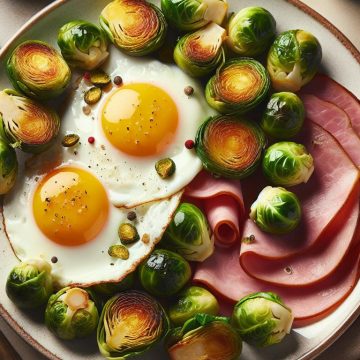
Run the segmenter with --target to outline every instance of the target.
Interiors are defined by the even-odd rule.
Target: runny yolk
[[[178,113],[177,108],[173,100],[165,91],[158,87],[147,83],[133,83],[124,86],[115,91],[106,101],[102,110],[101,117],[103,130],[107,138],[112,145],[124,153],[135,156],[145,156],[161,154],[173,140],[178,124]]]
[[[33,211],[37,225],[47,238],[61,245],[68,246],[77,246],[88,242],[94,239],[104,226],[108,216],[109,206],[107,195],[100,181],[90,173],[84,170],[73,167],[63,167],[54,170],[45,176],[39,184],[35,192],[33,200]]]

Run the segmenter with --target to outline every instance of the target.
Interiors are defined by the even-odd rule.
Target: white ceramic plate
[[[245,6],[258,5],[266,8],[276,17],[278,33],[288,29],[301,28],[310,31],[320,40],[323,50],[323,59],[322,63],[323,71],[342,84],[360,98],[360,74],[359,70],[360,54],[340,32],[319,15],[297,0],[228,0],[230,7],[230,11],[236,11]],[[5,287],[6,275],[16,263],[16,259],[5,236],[1,232],[0,237],[1,260],[0,265],[0,313],[10,325],[27,341],[50,359],[79,360],[103,359],[98,351],[95,337],[79,341],[65,342],[56,338],[45,328],[41,314],[29,315],[15,307],[7,297],[4,291]],[[297,329],[280,344],[269,348],[261,350],[245,345],[240,359],[247,360],[261,359],[268,360],[312,359],[339,337],[355,319],[360,312],[360,281],[345,302],[332,314],[321,321],[310,326]],[[10,86],[4,71],[5,60],[11,49],[17,44],[26,39],[39,39],[47,41],[55,45],[57,32],[61,25],[68,21],[75,19],[84,19],[96,22],[101,11],[110,0],[58,0],[45,9],[28,22],[0,52],[0,89]],[[145,360],[154,359],[158,360],[167,359],[166,353],[159,347],[140,357]],[[112,51],[119,51],[112,47]],[[85,258],[78,261],[86,261]]]

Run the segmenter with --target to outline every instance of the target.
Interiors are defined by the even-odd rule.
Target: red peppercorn
[[[90,81],[91,74],[89,73],[91,72],[85,72],[83,76],[86,81]]]
[[[188,149],[193,149],[195,145],[194,141],[192,140],[187,140],[185,143],[185,147]]]
[[[91,136],[91,137],[88,138],[88,142],[91,144],[93,144],[95,142],[95,138]]]

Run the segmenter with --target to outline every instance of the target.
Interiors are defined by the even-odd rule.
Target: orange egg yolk
[[[112,145],[124,153],[135,156],[148,156],[161,154],[173,140],[178,124],[178,113],[177,108],[173,100],[165,91],[158,87],[147,83],[131,83],[120,88],[111,94],[105,103],[101,114],[103,130],[107,138]]]
[[[68,246],[77,246],[88,242],[94,239],[104,226],[108,216],[109,206],[107,195],[105,190],[99,180],[90,173],[84,170],[73,167],[63,167],[54,170],[45,176],[39,184],[35,192],[33,202],[33,211],[37,225],[44,234],[51,240],[61,245]]]

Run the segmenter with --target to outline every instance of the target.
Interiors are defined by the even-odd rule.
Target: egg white
[[[4,222],[7,234],[16,256],[21,260],[39,257],[49,262],[53,256],[59,260],[52,265],[54,278],[61,287],[73,284],[87,286],[97,283],[120,280],[129,272],[133,271],[136,267],[152,250],[161,237],[180,201],[181,191],[196,175],[201,169],[201,163],[193,150],[186,149],[184,145],[186,140],[193,139],[199,126],[213,111],[206,105],[200,85],[175,66],[163,64],[155,60],[129,58],[115,50],[105,69],[113,77],[120,74],[124,83],[146,82],[160,87],[170,95],[176,104],[179,115],[178,129],[173,141],[161,158],[171,157],[176,165],[176,172],[170,179],[162,180],[155,171],[155,163],[159,158],[153,156],[139,157],[126,155],[112,146],[104,134],[101,124],[101,110],[105,101],[111,93],[104,93],[100,102],[92,107],[91,114],[87,115],[83,112],[84,103],[83,94],[89,87],[83,80],[69,100],[63,113],[60,133],[57,141],[52,148],[41,154],[22,158],[16,185],[12,192],[5,197],[3,209]],[[62,246],[48,239],[38,227],[35,221],[32,208],[35,189],[43,176],[53,169],[60,166],[76,166],[87,170],[100,180],[108,195],[110,206],[109,217],[102,231],[89,243],[77,246]],[[129,246],[130,258],[126,260],[111,258],[107,252],[109,246],[120,243],[117,232],[119,224],[126,221],[127,214],[130,208],[138,214],[136,225],[140,238],[147,233],[151,238],[147,244],[140,240]],[[62,137],[70,132],[80,136],[80,142],[74,147],[64,148],[61,144]],[[185,86],[192,86],[195,94],[190,97],[184,94]],[[92,135],[95,139],[95,143],[91,144],[86,140]]]

